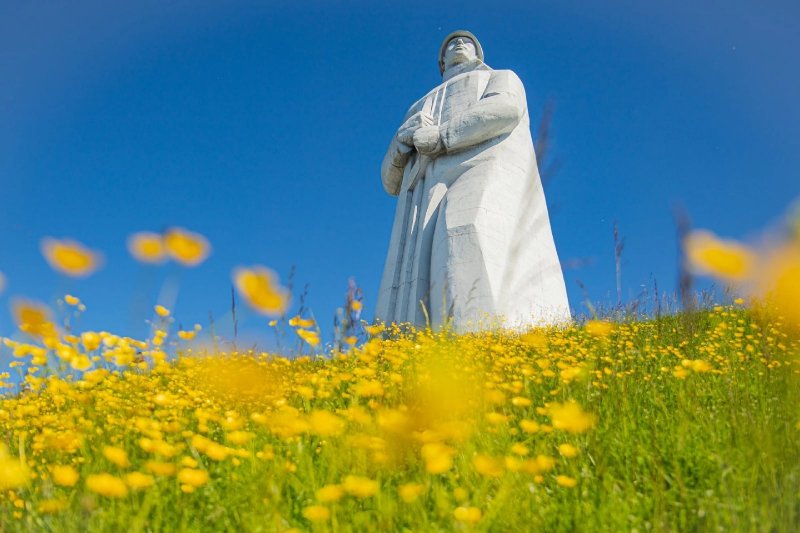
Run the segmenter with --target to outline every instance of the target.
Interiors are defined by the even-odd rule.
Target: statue
[[[485,64],[481,43],[468,31],[457,31],[445,37],[438,58],[443,83],[413,104],[393,138],[382,163],[381,174],[385,191],[399,198],[376,308],[376,317],[385,321],[437,327],[449,321],[456,331],[471,331],[501,325],[516,328],[565,322],[571,319],[564,281],[553,238],[532,141],[525,92],[519,77],[510,70],[494,70]]]

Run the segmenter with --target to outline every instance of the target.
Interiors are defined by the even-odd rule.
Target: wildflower
[[[579,451],[576,447],[568,443],[564,443],[560,445],[559,444],[558,448],[560,455],[566,458],[573,458],[577,456]]]
[[[555,478],[558,485],[566,488],[571,488],[577,486],[577,480],[571,477],[563,475],[559,475]]]
[[[300,329],[299,328],[296,332],[298,336],[299,336],[310,345],[315,348],[320,342],[319,334],[317,332]]]
[[[540,429],[540,425],[538,422],[531,420],[521,420],[519,425],[522,430],[526,433],[537,433]]]
[[[689,234],[683,242],[688,261],[692,269],[701,274],[709,274],[728,281],[742,281],[751,274],[755,261],[755,255],[751,250],[738,242],[720,239],[710,232],[698,230]]]
[[[145,469],[152,473],[156,475],[165,476],[169,476],[174,474],[176,470],[176,466],[174,464],[150,460],[145,463]]]
[[[349,494],[361,498],[365,498],[375,495],[378,491],[379,486],[377,482],[368,478],[359,476],[349,475],[345,477],[342,485],[344,490]]]
[[[163,262],[167,256],[167,252],[163,237],[158,233],[142,231],[132,234],[127,241],[127,247],[130,254],[137,260],[143,263],[154,264]]]
[[[594,416],[584,412],[580,406],[573,400],[563,404],[556,403],[552,404],[548,407],[548,412],[551,418],[554,428],[565,431],[569,433],[582,433],[592,428],[595,424],[595,420]]]
[[[48,307],[42,303],[31,300],[19,299],[12,300],[12,314],[15,322],[18,326],[20,330],[34,336],[43,337],[54,337],[56,333],[56,328],[52,321],[50,311]]]
[[[80,304],[80,299],[70,294],[68,294],[64,296],[64,302],[71,306],[76,306]]]
[[[79,478],[79,474],[72,466],[66,465],[54,465],[51,469],[51,473],[53,482],[58,485],[67,487],[71,487],[75,485]]]
[[[200,487],[207,483],[209,479],[209,473],[205,470],[187,468],[183,468],[178,473],[178,479],[182,484],[194,487]]]
[[[339,500],[344,494],[344,490],[341,485],[337,485],[326,485],[316,491],[315,495],[317,500],[321,502],[335,502]]]
[[[585,327],[585,331],[590,335],[597,337],[605,337],[611,334],[614,329],[614,325],[610,322],[598,320],[591,320],[586,322]]]
[[[207,239],[198,233],[194,233],[182,228],[170,228],[164,235],[163,240],[167,254],[180,264],[191,267],[199,265],[207,258],[210,253],[211,247]]]
[[[421,450],[422,458],[425,460],[427,473],[438,474],[446,472],[452,468],[453,464],[453,457],[455,453],[454,449],[440,443],[433,443],[424,444]]]
[[[364,330],[371,336],[375,336],[381,333],[385,328],[386,327],[380,324],[375,324],[377,325],[365,326]]]
[[[263,266],[257,265],[249,268],[243,267],[236,268],[233,273],[233,281],[238,291],[248,305],[258,312],[270,316],[277,316],[283,314],[288,306],[290,298],[289,291],[279,285],[277,276],[274,272]]]
[[[476,507],[457,507],[454,511],[454,516],[457,521],[469,524],[475,524],[481,520],[482,514],[480,509]]]
[[[102,341],[102,339],[100,335],[94,332],[83,332],[81,335],[81,341],[84,347],[87,352],[91,352],[99,348]]]
[[[796,332],[800,332],[800,241],[777,248],[769,254],[762,269],[759,273],[758,288],[767,304],[785,319],[788,327]]]
[[[515,443],[510,448],[511,452],[517,455],[523,456],[527,455],[530,451],[528,447],[527,447],[521,443]]]
[[[344,431],[345,425],[343,420],[337,416],[325,410],[313,410],[309,417],[309,422],[314,433],[321,436],[332,436],[339,435]]]
[[[195,337],[197,332],[193,330],[185,331],[186,330],[181,330],[177,333],[179,338],[183,340],[191,340]]]
[[[155,312],[159,317],[164,318],[170,316],[170,310],[165,307],[161,305],[157,305],[153,307]]]
[[[329,520],[331,513],[329,508],[324,506],[318,505],[313,505],[304,508],[302,512],[303,516],[310,521],[315,522],[323,522]]]
[[[128,486],[129,487],[134,490],[140,490],[148,488],[154,485],[155,481],[152,476],[139,472],[132,472],[125,475],[125,481]]]
[[[363,307],[363,303],[361,301],[357,300],[353,300],[352,302],[351,300],[351,309],[356,312],[357,312],[361,311]]]
[[[41,240],[41,251],[51,268],[72,277],[85,277],[93,273],[99,268],[103,257],[98,253],[90,250],[80,243],[69,239],[60,240],[47,237]]]
[[[398,486],[398,493],[400,497],[403,501],[407,503],[411,503],[414,501],[424,492],[425,486],[421,484],[415,483],[409,483]]]
[[[27,466],[20,460],[9,456],[7,448],[0,442],[0,489],[12,489],[21,487],[27,485],[30,480],[30,472]]]
[[[86,481],[86,485],[89,490],[103,496],[118,498],[127,496],[128,489],[123,480],[108,473],[88,475]]]
[[[103,450],[103,454],[105,458],[117,466],[121,468],[125,468],[131,465],[130,464],[127,454],[125,450],[121,448],[112,446],[105,446]]]
[[[67,508],[68,504],[67,500],[61,499],[49,499],[40,501],[37,507],[38,512],[44,514],[50,514],[59,512]]]
[[[532,401],[530,399],[523,397],[514,397],[511,401],[512,405],[516,406],[517,407],[527,407],[531,405],[532,405]]]
[[[473,465],[476,471],[477,472],[487,477],[500,477],[503,473],[503,466],[502,462],[492,457],[481,454],[473,456]]]

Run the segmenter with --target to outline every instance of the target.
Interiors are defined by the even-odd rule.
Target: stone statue
[[[446,37],[439,51],[439,67],[444,82],[411,106],[391,142],[382,164],[381,174],[385,191],[399,198],[376,308],[376,317],[385,321],[437,327],[449,321],[457,332],[484,329],[499,325],[516,328],[569,321],[570,314],[562,272],[555,247],[531,136],[525,92],[519,77],[510,70],[493,70],[483,62],[484,54],[479,41],[468,31],[457,31]]]

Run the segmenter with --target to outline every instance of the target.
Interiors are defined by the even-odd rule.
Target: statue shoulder
[[[490,96],[501,93],[515,96],[523,107],[527,106],[526,99],[525,89],[521,80],[517,74],[511,70],[492,70],[490,78],[485,90],[483,97]]]
[[[491,75],[490,82],[497,84],[504,84],[513,87],[517,86],[521,88],[524,88],[522,81],[516,73],[509,69],[501,69],[499,70],[492,70]]]

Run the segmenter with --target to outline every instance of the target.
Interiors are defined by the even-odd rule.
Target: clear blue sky
[[[442,37],[456,28],[470,29],[481,39],[489,66],[516,70],[526,86],[534,126],[546,101],[555,100],[553,153],[562,163],[546,191],[558,253],[565,264],[584,263],[565,272],[572,307],[584,312],[578,278],[596,302],[614,303],[613,220],[626,238],[623,267],[624,296],[633,298],[655,278],[664,291],[674,290],[676,247],[671,206],[682,201],[696,224],[730,237],[746,238],[781,215],[800,192],[800,67],[800,3],[788,2],[540,2],[203,2],[199,1],[27,2],[0,2],[0,265],[9,282],[0,300],[0,334],[11,333],[8,302],[15,295],[52,302],[67,291],[80,296],[89,308],[82,326],[138,335],[145,333],[143,309],[154,303],[163,279],[180,271],[176,267],[143,268],[126,254],[125,239],[131,232],[180,225],[208,236],[214,253],[204,265],[183,272],[175,314],[183,324],[206,323],[211,312],[223,333],[230,327],[230,272],[235,265],[262,263],[285,275],[296,264],[296,284],[310,284],[308,302],[326,332],[352,275],[365,290],[365,316],[371,316],[396,203],[380,187],[379,168],[385,148],[409,104],[439,82],[436,55]],[[51,271],[39,253],[39,240],[45,235],[75,238],[106,254],[105,268],[86,280],[65,280]],[[245,338],[261,338],[267,320],[246,312],[241,325]]]

